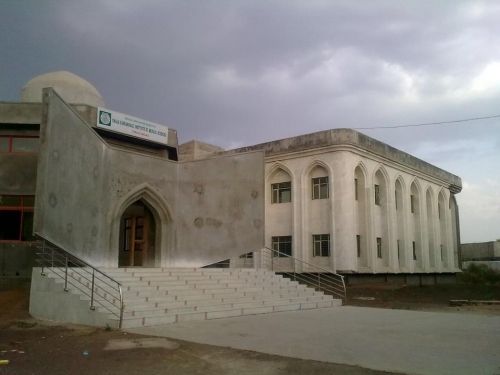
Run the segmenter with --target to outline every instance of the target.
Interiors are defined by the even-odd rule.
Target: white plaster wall
[[[439,246],[436,242],[436,234],[434,228],[436,218],[435,215],[436,210],[434,196],[431,188],[429,187],[426,192],[426,203],[427,225],[428,252],[430,269],[438,269],[439,261],[438,259],[439,255]]]
[[[406,212],[408,209],[408,205],[406,199],[408,193],[404,185],[404,181],[400,177],[396,179],[395,186],[395,201],[397,201],[396,212],[396,229],[395,231],[396,235],[397,267],[403,271],[407,271],[408,259],[405,249],[407,248],[407,221]],[[399,243],[399,249],[397,248]]]
[[[331,203],[332,192],[331,185],[332,179],[326,167],[316,164],[309,173],[305,172],[303,187],[304,185],[303,203],[305,207],[304,223],[303,248],[304,250],[303,255],[305,260],[317,266],[327,268],[331,265],[329,257],[322,257],[314,256],[313,247],[312,236],[316,234],[330,234],[330,241],[331,243],[333,236],[331,232],[332,226],[332,213],[333,209]],[[321,177],[329,177],[329,187],[330,189],[328,198],[322,199],[312,199],[312,178]],[[330,243],[330,251],[332,254],[333,248]]]
[[[449,272],[456,271],[457,246],[452,225],[452,212],[448,204],[443,205],[443,220],[438,220],[437,201],[440,191],[446,203],[451,195],[443,182],[402,165],[384,159],[363,150],[347,147],[333,147],[266,157],[266,243],[269,247],[272,235],[293,235],[294,255],[304,260],[323,266],[328,264],[332,269],[347,272],[379,273],[420,272]],[[271,205],[270,191],[271,177],[277,168],[285,169],[292,179],[292,203]],[[329,174],[330,194],[329,200],[311,200],[311,172],[316,173],[318,165]],[[312,258],[312,234],[331,233],[331,254],[329,260]],[[439,244],[438,233],[446,245],[447,261],[441,264],[437,256],[431,268],[429,244]],[[358,194],[365,199],[355,200],[354,187],[355,170],[359,165],[366,182],[360,181]],[[381,185],[381,206],[374,206],[374,183]],[[356,234],[362,234],[362,251],[365,258],[357,258]],[[383,245],[383,259],[377,259],[376,238],[381,236]],[[416,197],[416,213],[410,213],[410,196],[412,188]],[[400,183],[401,197],[396,211],[396,180]],[[417,261],[413,260],[412,241],[417,241]],[[432,192],[428,208],[426,193],[429,188]],[[398,259],[397,239],[400,243],[400,255]]]
[[[363,165],[359,165],[355,167],[354,174],[354,178],[357,179],[358,199],[355,199],[355,192],[354,195],[354,207],[355,216],[354,223],[354,232],[353,234],[355,243],[354,250],[356,253],[356,260],[357,266],[353,267],[360,272],[369,272],[370,268],[368,267],[371,255],[369,245],[368,229],[369,228],[368,221],[369,212],[371,212],[371,207],[369,204],[369,198],[367,190],[369,191],[367,184],[366,172],[363,168]],[[360,256],[357,258],[357,241],[356,236],[360,235]],[[353,185],[356,181],[352,181]]]
[[[412,231],[411,229],[410,248],[410,260],[411,268],[415,271],[422,271],[424,262],[423,261],[424,253],[423,248],[425,245],[422,240],[422,231],[426,229],[422,227],[423,211],[422,195],[420,185],[418,180],[414,180],[411,185],[410,192],[410,208],[409,212]],[[411,195],[413,195],[414,204],[414,213],[411,212]],[[413,242],[415,242],[415,248],[416,260],[414,259],[413,252]]]
[[[292,255],[295,255],[296,247],[296,239],[293,235],[294,229],[294,211],[293,206],[296,199],[300,194],[297,193],[296,179],[290,169],[283,165],[277,164],[269,168],[267,164],[265,174],[266,178],[265,187],[265,205],[266,217],[265,236],[265,245],[272,249],[272,236],[292,236]],[[291,202],[285,203],[272,203],[272,193],[271,184],[278,183],[287,182],[291,181],[292,191],[292,197]],[[281,267],[285,270],[293,268],[290,259],[282,258],[273,259],[275,267]]]

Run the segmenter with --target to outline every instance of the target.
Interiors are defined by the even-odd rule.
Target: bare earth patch
[[[500,315],[500,306],[483,304],[466,306],[451,306],[450,300],[500,300],[500,286],[468,285],[462,284],[446,285],[424,286],[406,286],[386,284],[377,284],[363,285],[350,285],[347,290],[348,298],[346,304],[355,306],[376,307],[380,308],[401,309],[424,311],[433,311],[473,313]]]

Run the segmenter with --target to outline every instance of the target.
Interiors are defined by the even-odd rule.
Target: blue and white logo
[[[99,116],[99,124],[107,126],[111,126],[111,113],[101,110],[100,109]]]

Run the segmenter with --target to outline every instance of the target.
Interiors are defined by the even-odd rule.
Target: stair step
[[[183,268],[102,268],[103,272],[121,283],[124,300],[123,328],[173,323],[176,322],[212,319],[245,315],[321,308],[341,305],[341,301],[290,279],[264,269],[205,269]],[[99,306],[99,302],[116,309],[119,303],[119,293],[112,281],[108,281],[105,277],[95,277],[94,282],[94,299],[97,310],[109,314],[110,320],[116,325],[116,316],[112,316],[111,312]],[[69,271],[70,279],[77,285],[88,286],[92,285],[91,274],[86,274],[87,268],[80,268]],[[64,283],[60,276],[66,270],[56,268],[47,272],[57,283]],[[80,295],[80,299],[90,300],[90,297],[70,284],[69,291]]]

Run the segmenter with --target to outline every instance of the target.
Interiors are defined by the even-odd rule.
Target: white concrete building
[[[454,195],[462,190],[460,178],[358,132],[348,129],[335,129],[228,151],[232,153],[254,150],[265,150],[265,242],[267,246],[315,265],[342,273],[448,273],[458,271],[458,211]],[[279,260],[283,269],[292,269],[291,259],[284,256]],[[180,145],[182,158],[184,145]]]

